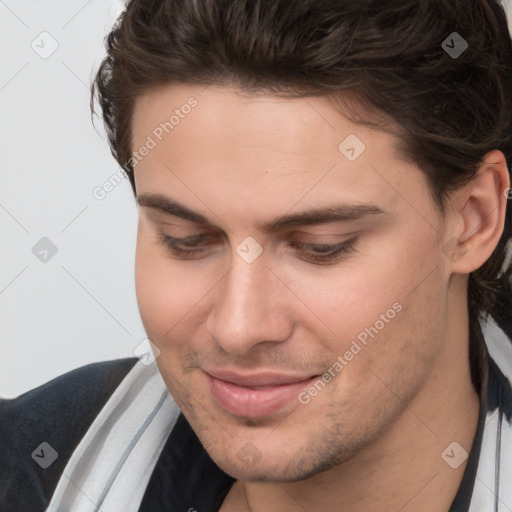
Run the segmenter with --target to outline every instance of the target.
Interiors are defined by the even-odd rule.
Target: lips
[[[268,372],[248,375],[242,375],[231,371],[209,370],[204,372],[212,394],[220,406],[229,413],[236,416],[252,418],[267,416],[284,408],[293,401],[297,402],[298,393],[318,378],[318,375],[312,376],[303,376],[272,373]]]

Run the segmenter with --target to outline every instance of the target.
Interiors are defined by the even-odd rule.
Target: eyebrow
[[[324,207],[308,210],[298,213],[284,215],[272,221],[259,225],[258,228],[262,231],[267,233],[280,231],[286,228],[310,225],[316,225],[334,222],[347,222],[357,220],[369,215],[378,215],[386,213],[382,209],[377,206],[369,204],[358,204],[354,205],[338,204],[331,204]],[[166,214],[175,216],[212,228],[217,228],[207,217],[186,207],[175,201],[160,194],[142,194],[137,197],[137,202],[140,206],[151,208]]]

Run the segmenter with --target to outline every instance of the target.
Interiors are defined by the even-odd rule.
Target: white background
[[[93,128],[89,111],[89,82],[105,53],[103,40],[122,9],[122,3],[102,0],[58,1],[12,1],[0,2],[0,159],[1,165],[0,198],[0,220],[2,228],[0,279],[1,336],[0,341],[0,395],[12,397],[69,370],[91,362],[130,356],[145,335],[137,307],[134,282],[134,256],[137,214],[132,191],[126,179],[101,201],[93,197],[92,190],[106,181],[119,167],[109,152],[100,118],[96,122],[97,131]],[[32,254],[32,247],[43,237],[48,237],[58,248],[58,253],[45,264]],[[44,60],[30,47],[33,39],[49,48],[51,41],[40,42],[44,30],[58,42],[58,49]]]
[[[0,219],[2,231],[0,278],[0,396],[13,397],[74,368],[96,361],[132,356],[133,350],[145,337],[136,302],[134,282],[134,258],[137,215],[133,194],[127,179],[100,201],[93,197],[92,190],[101,185],[119,169],[106,143],[101,120],[96,121],[97,133],[93,128],[89,113],[89,83],[104,54],[103,39],[122,9],[121,1],[90,0],[56,1],[0,0]],[[32,247],[43,237],[49,237],[59,251],[45,264],[32,253]],[[33,41],[42,46],[40,33],[47,31],[58,44],[57,50],[45,60],[30,47]],[[46,39],[45,48],[50,48],[51,40]]]

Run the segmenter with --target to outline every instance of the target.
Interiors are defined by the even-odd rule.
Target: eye
[[[213,237],[209,235],[200,234],[184,238],[178,238],[172,237],[163,232],[159,232],[158,238],[159,242],[165,245],[169,250],[173,256],[182,259],[195,259],[194,257],[205,251],[204,248]]]
[[[290,245],[298,250],[298,251],[305,259],[310,260],[316,263],[329,263],[340,259],[347,254],[353,251],[358,237],[353,238],[337,244],[306,244],[295,242],[291,242]]]

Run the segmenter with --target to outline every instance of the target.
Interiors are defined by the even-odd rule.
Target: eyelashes
[[[184,238],[178,238],[172,237],[164,232],[160,231],[157,236],[159,243],[163,244],[170,253],[171,257],[182,260],[193,260],[208,256],[211,249],[215,244],[210,240],[214,237],[206,234],[195,235]],[[357,236],[337,244],[306,244],[293,241],[289,241],[289,246],[296,250],[301,258],[316,264],[337,262],[350,253],[354,251],[354,247],[357,241]]]
[[[304,244],[295,242],[291,243],[291,247],[298,249],[298,252],[307,259],[317,262],[326,262],[337,261],[340,257],[348,254],[353,251],[357,238],[353,238],[337,244]]]

